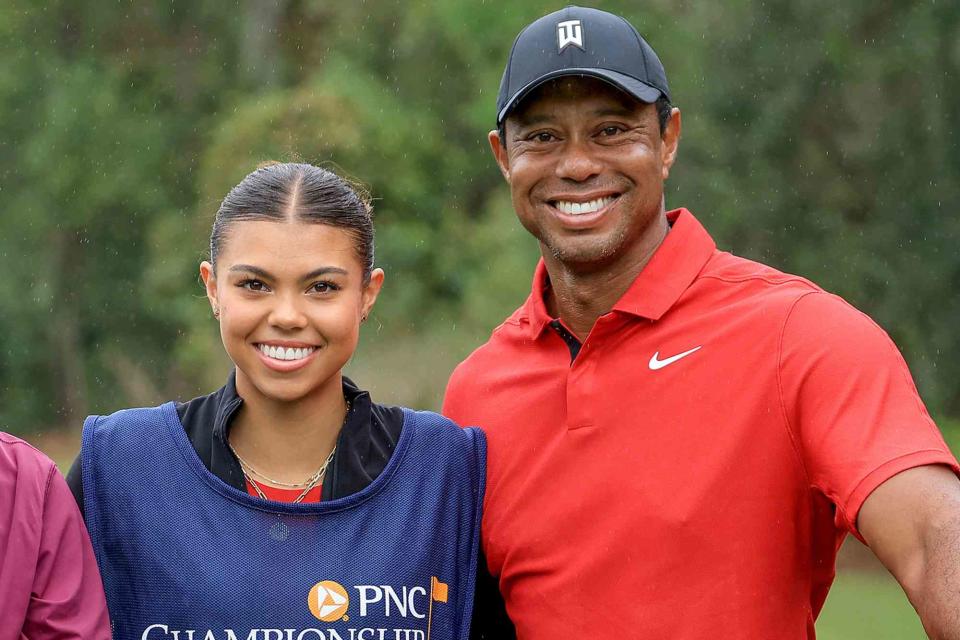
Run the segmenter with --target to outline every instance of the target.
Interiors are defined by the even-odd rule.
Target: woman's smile
[[[284,372],[291,372],[303,368],[313,360],[313,356],[320,350],[316,347],[289,347],[279,346],[269,343],[258,343],[254,345],[264,365],[275,371]]]

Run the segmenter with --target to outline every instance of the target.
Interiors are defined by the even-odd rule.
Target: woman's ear
[[[203,261],[200,265],[200,276],[203,282],[207,296],[212,308],[214,316],[219,319],[220,315],[220,306],[218,298],[217,283],[212,264],[208,261]]]
[[[375,303],[383,284],[385,275],[383,269],[377,268],[372,270],[368,283],[365,285],[362,297],[361,322],[365,321],[369,315]]]

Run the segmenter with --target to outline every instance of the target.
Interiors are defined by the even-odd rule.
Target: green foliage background
[[[376,198],[378,261],[388,272],[387,284],[350,372],[381,401],[437,408],[448,373],[526,294],[538,249],[513,218],[509,195],[485,146],[500,76],[513,37],[525,23],[562,5],[538,0],[292,0],[101,2],[7,0],[0,8],[0,391],[0,429],[30,437],[59,426],[78,431],[83,415],[207,392],[221,385],[229,367],[196,274],[219,201],[256,163],[273,158],[328,163],[368,184]],[[632,20],[663,59],[685,126],[680,156],[668,186],[668,206],[692,208],[724,249],[803,275],[846,297],[885,327],[903,351],[924,398],[957,451],[960,430],[960,3],[937,1],[624,0],[597,3]],[[843,573],[817,628],[825,638],[923,637],[915,617],[895,584]]]
[[[485,146],[500,74],[513,37],[526,22],[560,5],[545,2],[253,0],[237,3],[208,0],[112,3],[8,0],[0,15],[0,259],[0,426],[17,434],[79,423],[84,414],[206,392],[222,383],[228,367],[196,275],[219,199],[261,160],[295,158],[333,165],[368,184],[377,200],[378,259],[389,281],[350,371],[381,400],[437,407],[448,372],[524,297],[538,250],[514,220],[507,191]],[[944,418],[960,416],[960,5],[946,2],[737,0],[721,3],[672,0],[603,2],[602,7],[626,15],[654,45],[664,62],[685,123],[680,157],[668,187],[668,207],[687,206],[701,218],[724,248],[808,277],[851,300],[887,329],[904,352],[930,410]]]

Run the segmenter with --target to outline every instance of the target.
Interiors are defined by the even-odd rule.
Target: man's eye
[[[247,279],[238,283],[239,287],[247,289],[251,291],[262,291],[266,290],[266,285],[261,281],[254,279]]]
[[[528,140],[536,142],[543,143],[549,142],[553,140],[554,136],[548,132],[538,132],[531,135]]]
[[[612,125],[603,128],[601,132],[603,136],[613,136],[619,134],[624,130],[621,127]]]

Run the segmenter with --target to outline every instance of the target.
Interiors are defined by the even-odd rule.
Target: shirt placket
[[[587,338],[576,350],[571,348],[571,354],[575,353],[568,371],[566,389],[567,427],[570,431],[596,426],[598,410],[607,404],[609,400],[602,397],[602,381],[598,377],[598,357],[613,328],[612,324],[616,322],[616,314],[606,314],[598,319]],[[567,330],[561,326],[557,331],[565,341],[570,342],[561,332]],[[568,335],[576,340],[572,333]]]

